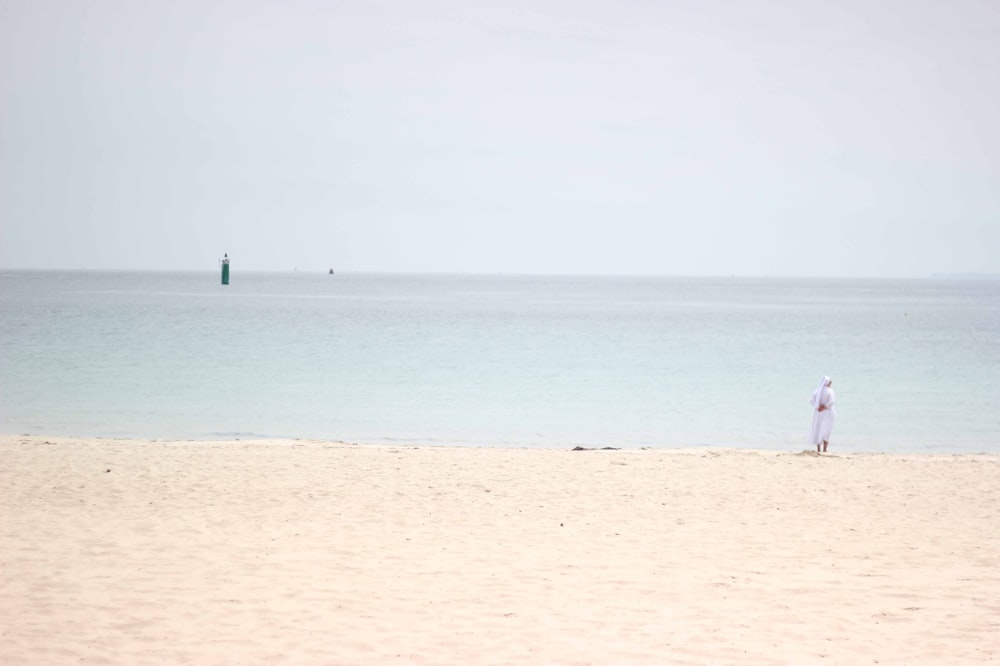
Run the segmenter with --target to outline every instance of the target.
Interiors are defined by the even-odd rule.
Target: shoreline
[[[380,449],[390,448],[403,449],[517,451],[570,452],[582,453],[604,451],[669,454],[674,455],[715,453],[738,454],[753,454],[769,456],[814,454],[824,458],[855,458],[871,456],[882,456],[893,458],[933,459],[938,458],[979,458],[1000,460],[1000,451],[963,451],[953,452],[941,450],[909,451],[904,452],[879,450],[841,450],[832,445],[828,452],[821,454],[807,447],[798,449],[793,446],[782,448],[762,448],[750,446],[706,445],[693,446],[607,445],[578,445],[570,443],[548,445],[486,444],[455,442],[441,443],[431,440],[392,440],[338,439],[310,437],[279,437],[250,435],[243,437],[166,437],[50,435],[34,433],[17,434],[0,432],[0,443],[8,444],[16,440],[29,444],[45,443],[60,444],[126,443],[134,445],[220,445],[243,446],[253,445],[268,446],[312,446]]]
[[[104,662],[109,663],[668,663],[803,664],[814,663],[988,663],[1000,655],[1000,460],[997,454],[903,454],[715,449],[640,449],[594,450],[377,445],[315,440],[150,440],[0,435],[0,511],[2,531],[0,603],[8,610],[0,657],[4,664]]]

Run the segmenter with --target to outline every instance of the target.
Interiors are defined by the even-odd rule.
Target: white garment
[[[824,375],[819,382],[817,388],[814,392],[810,401],[814,407],[818,407],[817,398],[822,395],[823,388],[831,384],[832,381],[830,377]]]
[[[831,387],[825,384],[831,383],[829,378],[824,377],[825,382],[814,392],[811,401],[814,408],[810,434],[810,444],[815,445],[820,444],[824,441],[829,441],[836,418],[835,401],[835,394]],[[820,412],[818,407],[822,405],[827,408]]]

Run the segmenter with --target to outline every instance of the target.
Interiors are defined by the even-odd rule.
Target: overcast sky
[[[129,268],[215,270],[224,251],[241,270],[299,270],[625,274],[919,277],[939,272],[1000,272],[1000,3],[996,0],[539,0],[395,1],[247,0],[0,0],[0,268]]]

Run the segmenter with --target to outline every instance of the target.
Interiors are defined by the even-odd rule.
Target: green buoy
[[[227,252],[221,262],[222,268],[221,281],[222,285],[229,285],[229,265],[230,261]]]

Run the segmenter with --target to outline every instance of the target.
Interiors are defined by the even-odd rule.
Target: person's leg
[[[827,451],[828,440],[824,440],[822,444],[822,451],[825,452]]]

